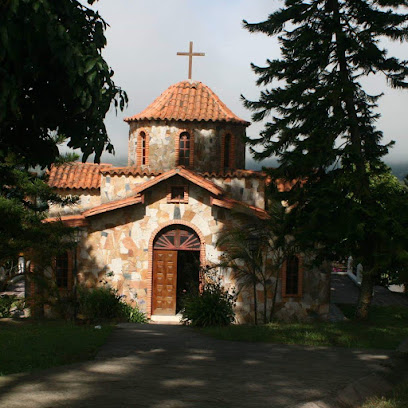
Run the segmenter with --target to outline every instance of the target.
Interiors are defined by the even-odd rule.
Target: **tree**
[[[254,323],[258,324],[258,306],[257,285],[261,284],[263,291],[263,324],[271,321],[274,314],[280,275],[285,259],[296,252],[294,242],[290,235],[292,231],[288,221],[287,208],[279,202],[272,201],[268,209],[269,218],[261,220],[248,213],[243,211],[235,213],[236,222],[225,226],[217,241],[217,246],[223,249],[224,253],[221,266],[230,268],[234,271],[240,290],[245,287],[252,288],[254,300]],[[267,312],[268,299],[272,298],[269,314]]]
[[[0,265],[9,263],[22,251],[34,257],[40,257],[42,265],[65,246],[70,230],[57,223],[49,224],[43,222],[50,202],[67,204],[70,200],[62,200],[47,185],[44,179],[29,169],[35,166],[45,167],[64,160],[59,153],[59,143],[66,139],[69,147],[81,149],[83,162],[91,154],[95,153],[95,162],[99,161],[103,150],[113,151],[103,120],[112,102],[122,110],[127,101],[127,95],[112,81],[113,73],[100,53],[106,44],[104,32],[107,25],[98,13],[75,0],[8,0],[0,2],[0,219]],[[8,281],[3,281],[0,285],[4,287]],[[12,274],[8,274],[7,279],[12,279]],[[96,0],[88,0],[89,5]]]
[[[114,148],[110,143],[103,120],[112,102],[122,110],[127,100],[127,96],[112,80],[113,72],[104,60],[101,53],[106,43],[104,32],[107,25],[98,13],[75,0],[10,0],[0,2],[0,161],[4,161],[11,153],[23,158],[26,165],[31,166],[39,165],[44,166],[50,165],[59,155],[58,147],[53,136],[54,131],[66,138],[70,147],[82,149],[84,162],[90,154],[95,153],[95,161],[99,161],[104,148],[111,152]],[[91,5],[96,0],[87,0]]]
[[[50,202],[64,206],[74,204],[77,199],[69,197],[63,199],[53,191],[40,176],[26,170],[23,165],[18,165],[17,161],[8,161],[0,164],[0,179],[4,181],[0,186],[0,212],[2,219],[0,226],[0,266],[12,265],[21,252],[33,259],[36,264],[43,264],[50,263],[51,258],[56,254],[67,249],[70,245],[68,238],[73,229],[64,226],[60,223],[43,223],[47,215],[48,206]],[[4,291],[12,280],[22,272],[13,267],[6,268],[7,272],[0,280],[0,292]]]
[[[372,179],[388,172],[381,159],[392,144],[381,145],[382,133],[374,127],[379,115],[375,110],[379,95],[369,95],[360,83],[362,77],[382,73],[392,87],[407,88],[408,63],[389,56],[380,39],[404,41],[408,38],[408,15],[404,13],[408,5],[407,0],[286,0],[284,7],[271,14],[266,21],[253,24],[243,22],[249,32],[261,32],[270,36],[279,35],[282,58],[268,61],[265,67],[251,65],[258,76],[257,85],[270,87],[262,92],[258,101],[245,100],[245,106],[254,111],[253,119],[258,122],[271,115],[259,137],[248,142],[261,148],[253,154],[258,160],[275,154],[279,160],[279,167],[271,172],[272,179],[295,181],[291,191],[279,194],[279,199],[285,199],[293,207],[292,216],[296,221],[299,233],[296,239],[306,247],[310,243],[323,258],[344,256],[348,252],[364,263],[364,272],[357,314],[358,318],[366,318],[371,300],[374,278],[378,273],[378,258],[389,254],[377,252],[378,234],[377,225],[385,221],[384,216],[393,224],[399,224],[398,214],[378,210],[382,203],[377,201],[372,185]]]

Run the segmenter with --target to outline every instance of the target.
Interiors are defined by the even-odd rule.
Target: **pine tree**
[[[266,21],[254,24],[243,22],[249,32],[261,32],[271,36],[278,35],[281,48],[281,59],[268,60],[265,67],[251,65],[258,76],[257,85],[266,87],[257,101],[245,101],[245,105],[253,111],[254,121],[269,119],[258,139],[248,141],[259,148],[253,154],[258,160],[275,155],[279,158],[279,167],[271,172],[272,178],[296,181],[294,187],[282,197],[295,207],[292,213],[298,229],[297,239],[305,244],[309,241],[324,257],[350,254],[364,264],[364,274],[356,317],[366,318],[371,301],[373,285],[380,272],[378,256],[389,256],[380,251],[385,240],[377,235],[385,217],[392,222],[399,223],[397,214],[389,214],[383,208],[390,208],[378,201],[372,179],[388,172],[381,159],[392,144],[381,145],[382,133],[374,127],[379,115],[375,110],[380,95],[368,95],[360,81],[368,75],[383,74],[390,86],[397,88],[407,88],[408,62],[389,56],[381,40],[406,41],[408,37],[408,0],[286,0],[284,7],[271,14]],[[387,201],[399,200],[390,189]]]

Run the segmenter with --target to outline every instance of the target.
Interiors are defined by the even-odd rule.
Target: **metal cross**
[[[195,56],[205,56],[205,53],[193,53],[193,43],[194,42],[190,41],[189,52],[177,52],[177,55],[180,56],[188,56],[189,58],[189,75],[188,79],[191,80],[192,78],[192,57]]]

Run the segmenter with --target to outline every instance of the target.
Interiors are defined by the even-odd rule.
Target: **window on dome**
[[[146,132],[142,131],[139,133],[138,144],[138,164],[139,166],[143,166],[148,165],[148,138],[146,134]]]
[[[190,165],[191,155],[191,138],[188,132],[184,132],[180,134],[179,143],[179,165],[188,167]]]
[[[231,166],[231,135],[229,134],[228,133],[225,137],[224,142],[224,168],[230,168]]]
[[[141,132],[141,136],[142,152],[142,165],[145,165],[146,163],[146,134],[143,132]]]

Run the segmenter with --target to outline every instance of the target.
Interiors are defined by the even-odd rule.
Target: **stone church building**
[[[110,164],[77,163],[51,167],[48,183],[63,196],[74,195],[80,197],[77,205],[62,208],[54,205],[50,210],[50,220],[61,220],[68,225],[79,227],[82,232],[78,250],[78,281],[90,287],[97,285],[105,278],[129,302],[135,302],[153,319],[177,314],[180,308],[180,295],[192,283],[198,290],[203,278],[199,268],[218,263],[222,252],[216,247],[217,235],[240,207],[262,220],[268,217],[265,207],[266,176],[261,172],[245,170],[245,135],[248,122],[237,117],[207,85],[189,80],[180,82],[171,86],[143,111],[125,119],[129,126],[128,153],[128,166],[116,167]],[[328,278],[326,274],[301,266],[305,263],[301,260],[284,269],[279,287],[278,300],[280,317],[301,318],[314,314],[325,315],[328,311]],[[58,286],[69,289],[73,286],[72,255],[57,258],[56,277]],[[243,291],[237,299],[237,321],[244,322],[253,319],[253,294]],[[232,273],[222,269],[222,278],[226,288],[237,286]]]

